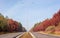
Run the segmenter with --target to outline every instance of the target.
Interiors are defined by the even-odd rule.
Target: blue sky
[[[0,0],[0,13],[1,13],[6,16],[8,16],[8,17],[13,19],[22,23],[23,27],[24,27],[28,30],[32,28],[33,27],[35,23],[42,21],[48,18],[51,18],[53,14],[57,12],[60,8],[60,0]]]

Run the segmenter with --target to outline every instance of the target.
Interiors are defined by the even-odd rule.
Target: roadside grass
[[[8,32],[0,32],[0,35],[10,33]]]
[[[16,32],[0,32],[0,35],[4,34],[13,33],[18,33]]]
[[[60,37],[60,32],[53,32],[55,33],[46,32],[40,31],[42,32],[38,32],[38,33],[47,35],[56,36]]]
[[[18,38],[34,38],[27,32],[25,33],[21,36]]]

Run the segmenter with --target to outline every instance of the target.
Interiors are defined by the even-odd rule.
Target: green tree
[[[0,13],[0,31],[6,31],[7,29],[7,22],[3,15]]]
[[[22,25],[23,24],[19,23],[18,31],[21,32],[22,32]]]

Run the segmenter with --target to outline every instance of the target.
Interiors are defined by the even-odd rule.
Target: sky
[[[60,9],[60,0],[0,0],[0,14],[1,12],[4,16],[8,16],[8,17],[13,19],[17,21],[22,23],[23,27],[24,27],[28,30],[29,30],[33,27],[35,23],[39,23],[39,22],[44,20],[48,18],[51,18],[53,15],[54,14]]]

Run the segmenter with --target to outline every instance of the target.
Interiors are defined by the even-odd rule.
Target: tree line
[[[12,19],[7,18],[9,17],[4,17],[0,12],[0,32],[25,32],[26,30],[22,25],[21,23],[16,21]]]

